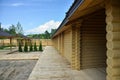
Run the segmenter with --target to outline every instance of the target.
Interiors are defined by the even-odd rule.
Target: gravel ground
[[[35,65],[37,61],[38,60],[0,60],[0,80],[27,80]]]

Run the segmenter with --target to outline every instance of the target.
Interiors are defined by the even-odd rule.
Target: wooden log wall
[[[61,45],[61,35],[59,33],[58,37],[58,41],[57,45],[58,43],[58,49],[60,53]]]
[[[103,9],[101,10],[100,10],[87,16],[86,15],[83,21],[83,23],[81,27],[81,52],[80,61],[81,67],[82,69],[89,68],[105,67],[106,67],[106,30],[105,15],[105,10]]]
[[[107,15],[106,19],[107,27],[106,25],[107,37],[106,35],[107,41],[107,58],[108,56],[107,61],[107,80],[120,80],[120,0],[106,0],[105,9],[106,7],[106,15]]]
[[[50,39],[31,39],[32,45],[33,43],[33,46],[36,41],[36,45],[39,46],[40,42],[42,42],[42,45],[45,46],[52,46],[52,40]]]
[[[62,55],[63,46],[62,48],[63,45],[62,42],[63,41],[62,38],[63,37],[61,32],[58,36],[58,49],[60,54]]]
[[[0,46],[4,46],[2,45],[6,46],[10,45],[10,39],[1,39],[0,42]],[[17,46],[17,42],[16,39],[12,39],[12,45]]]
[[[72,33],[71,29],[70,29],[64,32],[64,55],[69,62],[71,63],[71,59],[72,51],[72,35],[71,37]]]
[[[57,36],[52,39],[54,47],[57,49],[58,49],[58,36]]]
[[[60,39],[61,43],[60,41],[61,46],[59,47],[61,47],[60,52],[63,57],[64,55],[64,34],[62,32],[60,35],[62,37]]]

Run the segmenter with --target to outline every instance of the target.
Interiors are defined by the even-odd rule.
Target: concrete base
[[[80,70],[81,71],[73,70],[72,70],[69,63],[66,59],[59,55],[59,53],[55,50],[56,49],[50,46],[47,46],[44,51],[43,54],[42,53],[37,63],[29,77],[28,80],[107,80],[105,79],[106,75],[105,70],[104,68],[95,69],[97,68],[88,69]]]

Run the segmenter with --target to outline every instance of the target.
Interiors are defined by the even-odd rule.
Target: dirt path
[[[40,59],[39,58],[42,53],[43,52],[26,52],[28,53],[21,52],[23,53],[17,52],[15,52],[11,54],[2,54],[1,52],[0,59],[1,60],[28,60],[33,59],[31,60],[35,59],[38,60],[36,59]]]
[[[29,76],[32,71],[32,70],[35,65],[37,61],[38,60],[0,60],[0,80],[27,80]]]

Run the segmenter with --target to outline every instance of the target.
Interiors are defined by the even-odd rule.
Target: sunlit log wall
[[[36,43],[36,45],[39,46],[41,40],[43,46],[49,46],[53,45],[52,42],[52,40],[50,39],[30,39],[33,45],[34,45],[35,41]],[[0,39],[0,45],[2,46],[3,45],[7,46],[10,45],[10,39]],[[17,39],[13,38],[12,41],[12,45],[18,46],[18,44]],[[25,42],[24,38],[23,40],[22,40],[24,44]]]
[[[53,43],[55,47],[59,52],[59,53],[67,59],[71,65],[72,70],[73,69],[75,69],[79,70],[80,68],[80,27],[75,24],[73,26],[72,24],[69,28],[69,29],[66,30],[57,36],[52,39],[53,41]]]
[[[71,59],[71,65],[72,69],[80,70],[80,62],[81,64],[80,59],[80,55],[81,57],[80,52],[80,34],[81,36],[80,31],[80,22],[79,24],[75,23],[72,25],[72,56],[71,54],[72,58],[71,56],[72,61]]]
[[[0,46],[9,46],[10,44],[10,39],[0,39]],[[17,42],[16,39],[12,39],[12,45],[17,46]]]
[[[93,12],[89,12],[89,16],[82,16],[80,19],[82,20],[82,24],[80,26],[76,25],[74,21],[70,23],[71,27],[70,27],[52,39],[55,46],[58,50],[58,42],[59,44],[59,51],[63,56],[67,58],[67,60],[71,63],[71,67],[78,70],[80,69],[104,67],[107,67],[106,70],[107,73],[106,80],[120,80],[120,0],[105,0],[101,6],[101,8],[106,8],[102,10],[100,9],[99,9]],[[101,11],[97,13],[96,12],[96,11]],[[59,35],[59,39],[58,37]],[[79,20],[78,21],[79,23]]]
[[[71,27],[70,29],[65,31],[64,34],[64,55],[68,60],[71,64],[71,59],[72,55],[71,57],[72,51],[72,38],[71,34],[72,36],[72,32]]]
[[[107,67],[108,65],[107,70],[107,80],[120,80],[120,0],[109,0],[107,1],[106,2],[106,15],[107,15],[106,19],[107,27],[106,25],[107,37],[106,35],[107,41],[107,58],[108,56],[107,61]]]
[[[52,39],[53,44],[56,49],[58,49],[58,36],[54,37],[54,39]]]

